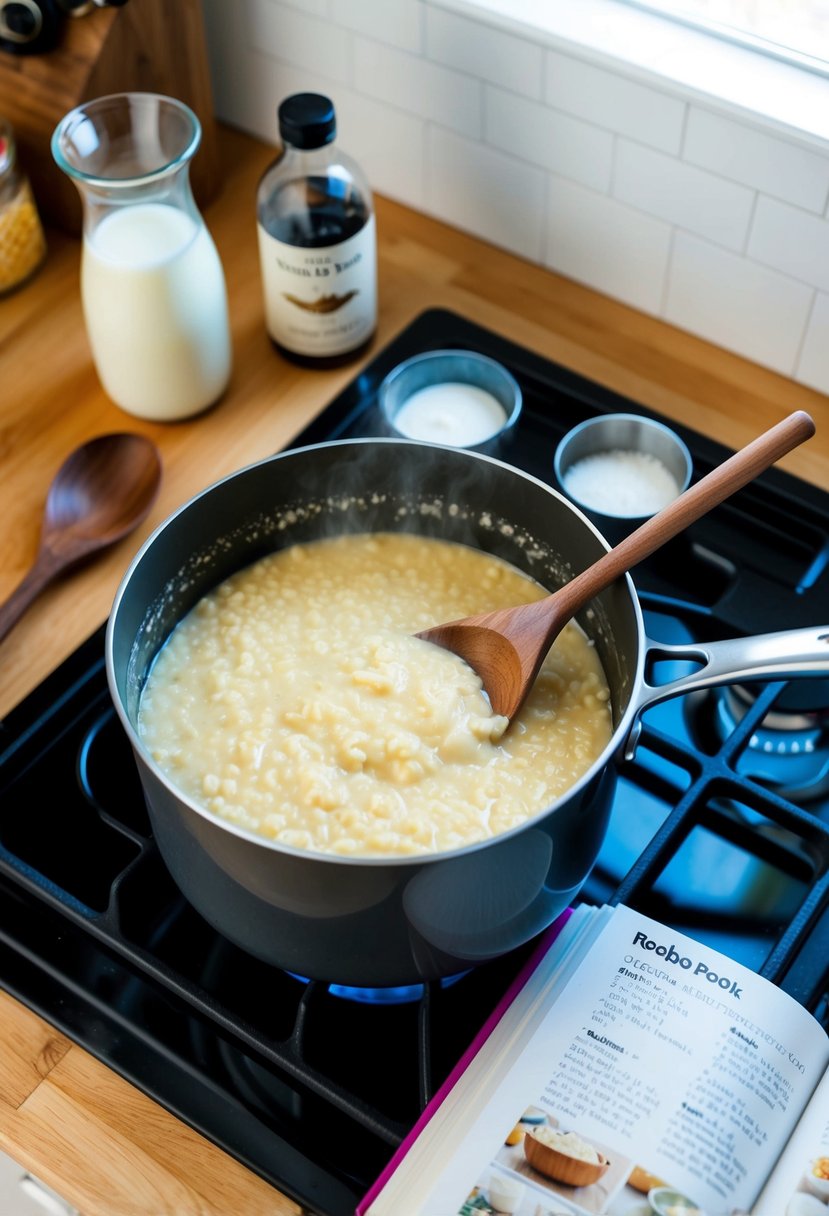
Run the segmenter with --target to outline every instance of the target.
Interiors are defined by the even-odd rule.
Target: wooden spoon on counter
[[[424,630],[416,635],[462,657],[480,676],[494,712],[512,719],[518,713],[552,644],[565,625],[602,590],[755,477],[781,457],[814,434],[815,425],[809,414],[798,410],[741,449],[684,492],[559,590],[538,601],[457,620]]]
[[[17,587],[0,607],[0,641],[4,638],[44,587],[74,564],[121,539],[134,529],[147,515],[160,485],[161,459],[153,441],[138,434],[119,432],[93,438],[71,453],[55,475],[47,495],[38,551],[34,563]]]

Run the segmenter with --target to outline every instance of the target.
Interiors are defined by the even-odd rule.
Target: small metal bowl
[[[400,363],[382,380],[378,395],[385,430],[389,435],[488,453],[499,451],[513,432],[522,408],[521,388],[510,372],[495,360],[475,352],[459,349],[424,352]]]
[[[693,471],[692,458],[686,445],[669,426],[641,415],[618,413],[590,418],[569,431],[557,446],[554,459],[554,473],[559,488],[595,525],[611,544],[616,543],[688,488]]]

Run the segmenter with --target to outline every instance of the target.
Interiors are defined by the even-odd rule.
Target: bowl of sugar
[[[560,489],[596,526],[611,544],[615,544],[686,490],[692,476],[692,460],[687,446],[671,428],[660,422],[638,414],[617,413],[591,417],[570,430],[558,445],[554,459],[554,473]]]
[[[377,393],[385,429],[389,435],[493,454],[500,451],[513,432],[522,408],[522,394],[519,384],[508,370],[490,357],[463,349],[445,349],[424,352],[401,362],[383,380]]]

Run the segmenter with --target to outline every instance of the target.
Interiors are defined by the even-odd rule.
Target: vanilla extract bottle
[[[377,325],[377,266],[375,218],[371,191],[360,167],[336,145],[336,116],[332,101],[316,93],[301,93],[285,98],[278,108],[279,131],[284,151],[263,175],[257,191],[257,229],[267,331],[277,348],[293,360],[312,366],[327,366],[354,358],[369,344]]]

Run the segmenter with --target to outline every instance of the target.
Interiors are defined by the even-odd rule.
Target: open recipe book
[[[696,1212],[709,1216],[829,1216],[829,1037],[814,1017],[781,989],[718,952],[626,907],[579,907],[564,914],[544,936],[537,951],[357,1210],[360,1216],[474,1216],[505,1212],[515,1216],[691,1216]]]

